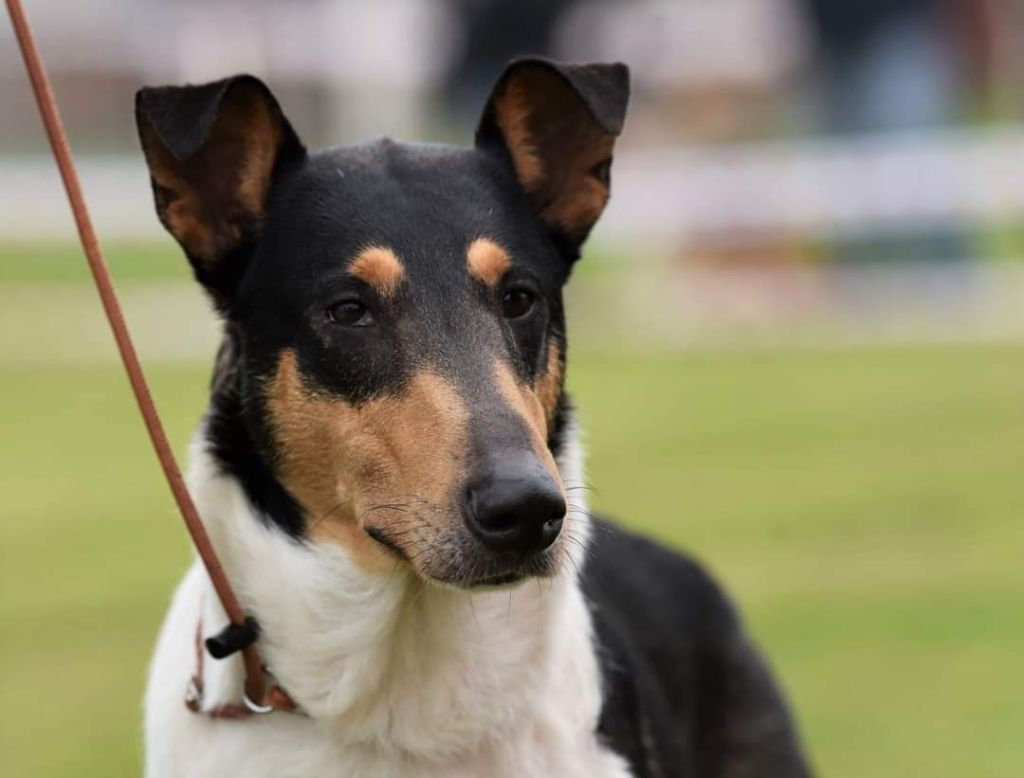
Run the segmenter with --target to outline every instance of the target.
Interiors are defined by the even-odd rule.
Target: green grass
[[[838,777],[1016,778],[1024,765],[1024,567],[1024,485],[1024,346],[969,346],[919,349],[702,353],[635,357],[577,353],[569,376],[587,426],[596,506],[701,556],[731,588],[792,695],[808,744],[823,775]],[[147,657],[168,596],[190,553],[117,366],[2,368],[0,486],[4,504],[1,537],[0,735],[7,776],[51,778],[139,774],[140,702]],[[203,406],[206,367],[185,365],[151,369],[156,395],[180,452]]]
[[[21,282],[70,282],[87,281],[89,273],[81,248],[77,244],[64,241],[7,241],[0,239],[0,283]],[[116,281],[180,280],[191,277],[188,267],[174,241],[169,238],[160,241],[118,242],[100,245]]]

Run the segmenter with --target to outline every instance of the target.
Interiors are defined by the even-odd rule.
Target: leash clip
[[[223,659],[239,651],[246,649],[258,639],[260,632],[260,628],[254,617],[248,616],[242,624],[231,622],[218,633],[208,638],[204,642],[206,649],[214,659]]]

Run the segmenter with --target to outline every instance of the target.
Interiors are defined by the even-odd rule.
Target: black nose
[[[550,546],[559,534],[566,511],[566,504],[561,492],[552,478],[534,457],[524,457],[492,466],[471,482],[466,494],[467,501],[466,520],[471,531],[487,548],[499,552],[516,552],[523,554],[540,551]]]

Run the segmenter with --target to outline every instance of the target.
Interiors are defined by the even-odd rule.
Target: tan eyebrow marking
[[[392,250],[386,247],[378,246],[370,246],[363,249],[352,262],[348,269],[349,275],[363,281],[384,297],[388,297],[394,295],[405,276],[405,270],[403,264]]]
[[[492,287],[496,285],[511,266],[511,262],[505,250],[495,242],[487,238],[478,238],[471,243],[467,251],[467,268],[473,277]]]

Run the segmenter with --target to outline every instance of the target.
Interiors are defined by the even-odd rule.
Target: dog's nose
[[[466,520],[471,532],[489,549],[499,552],[516,552],[523,554],[538,552],[550,546],[559,534],[567,508],[562,493],[551,477],[535,458],[524,457],[488,469],[486,473],[474,479],[467,490]]]

